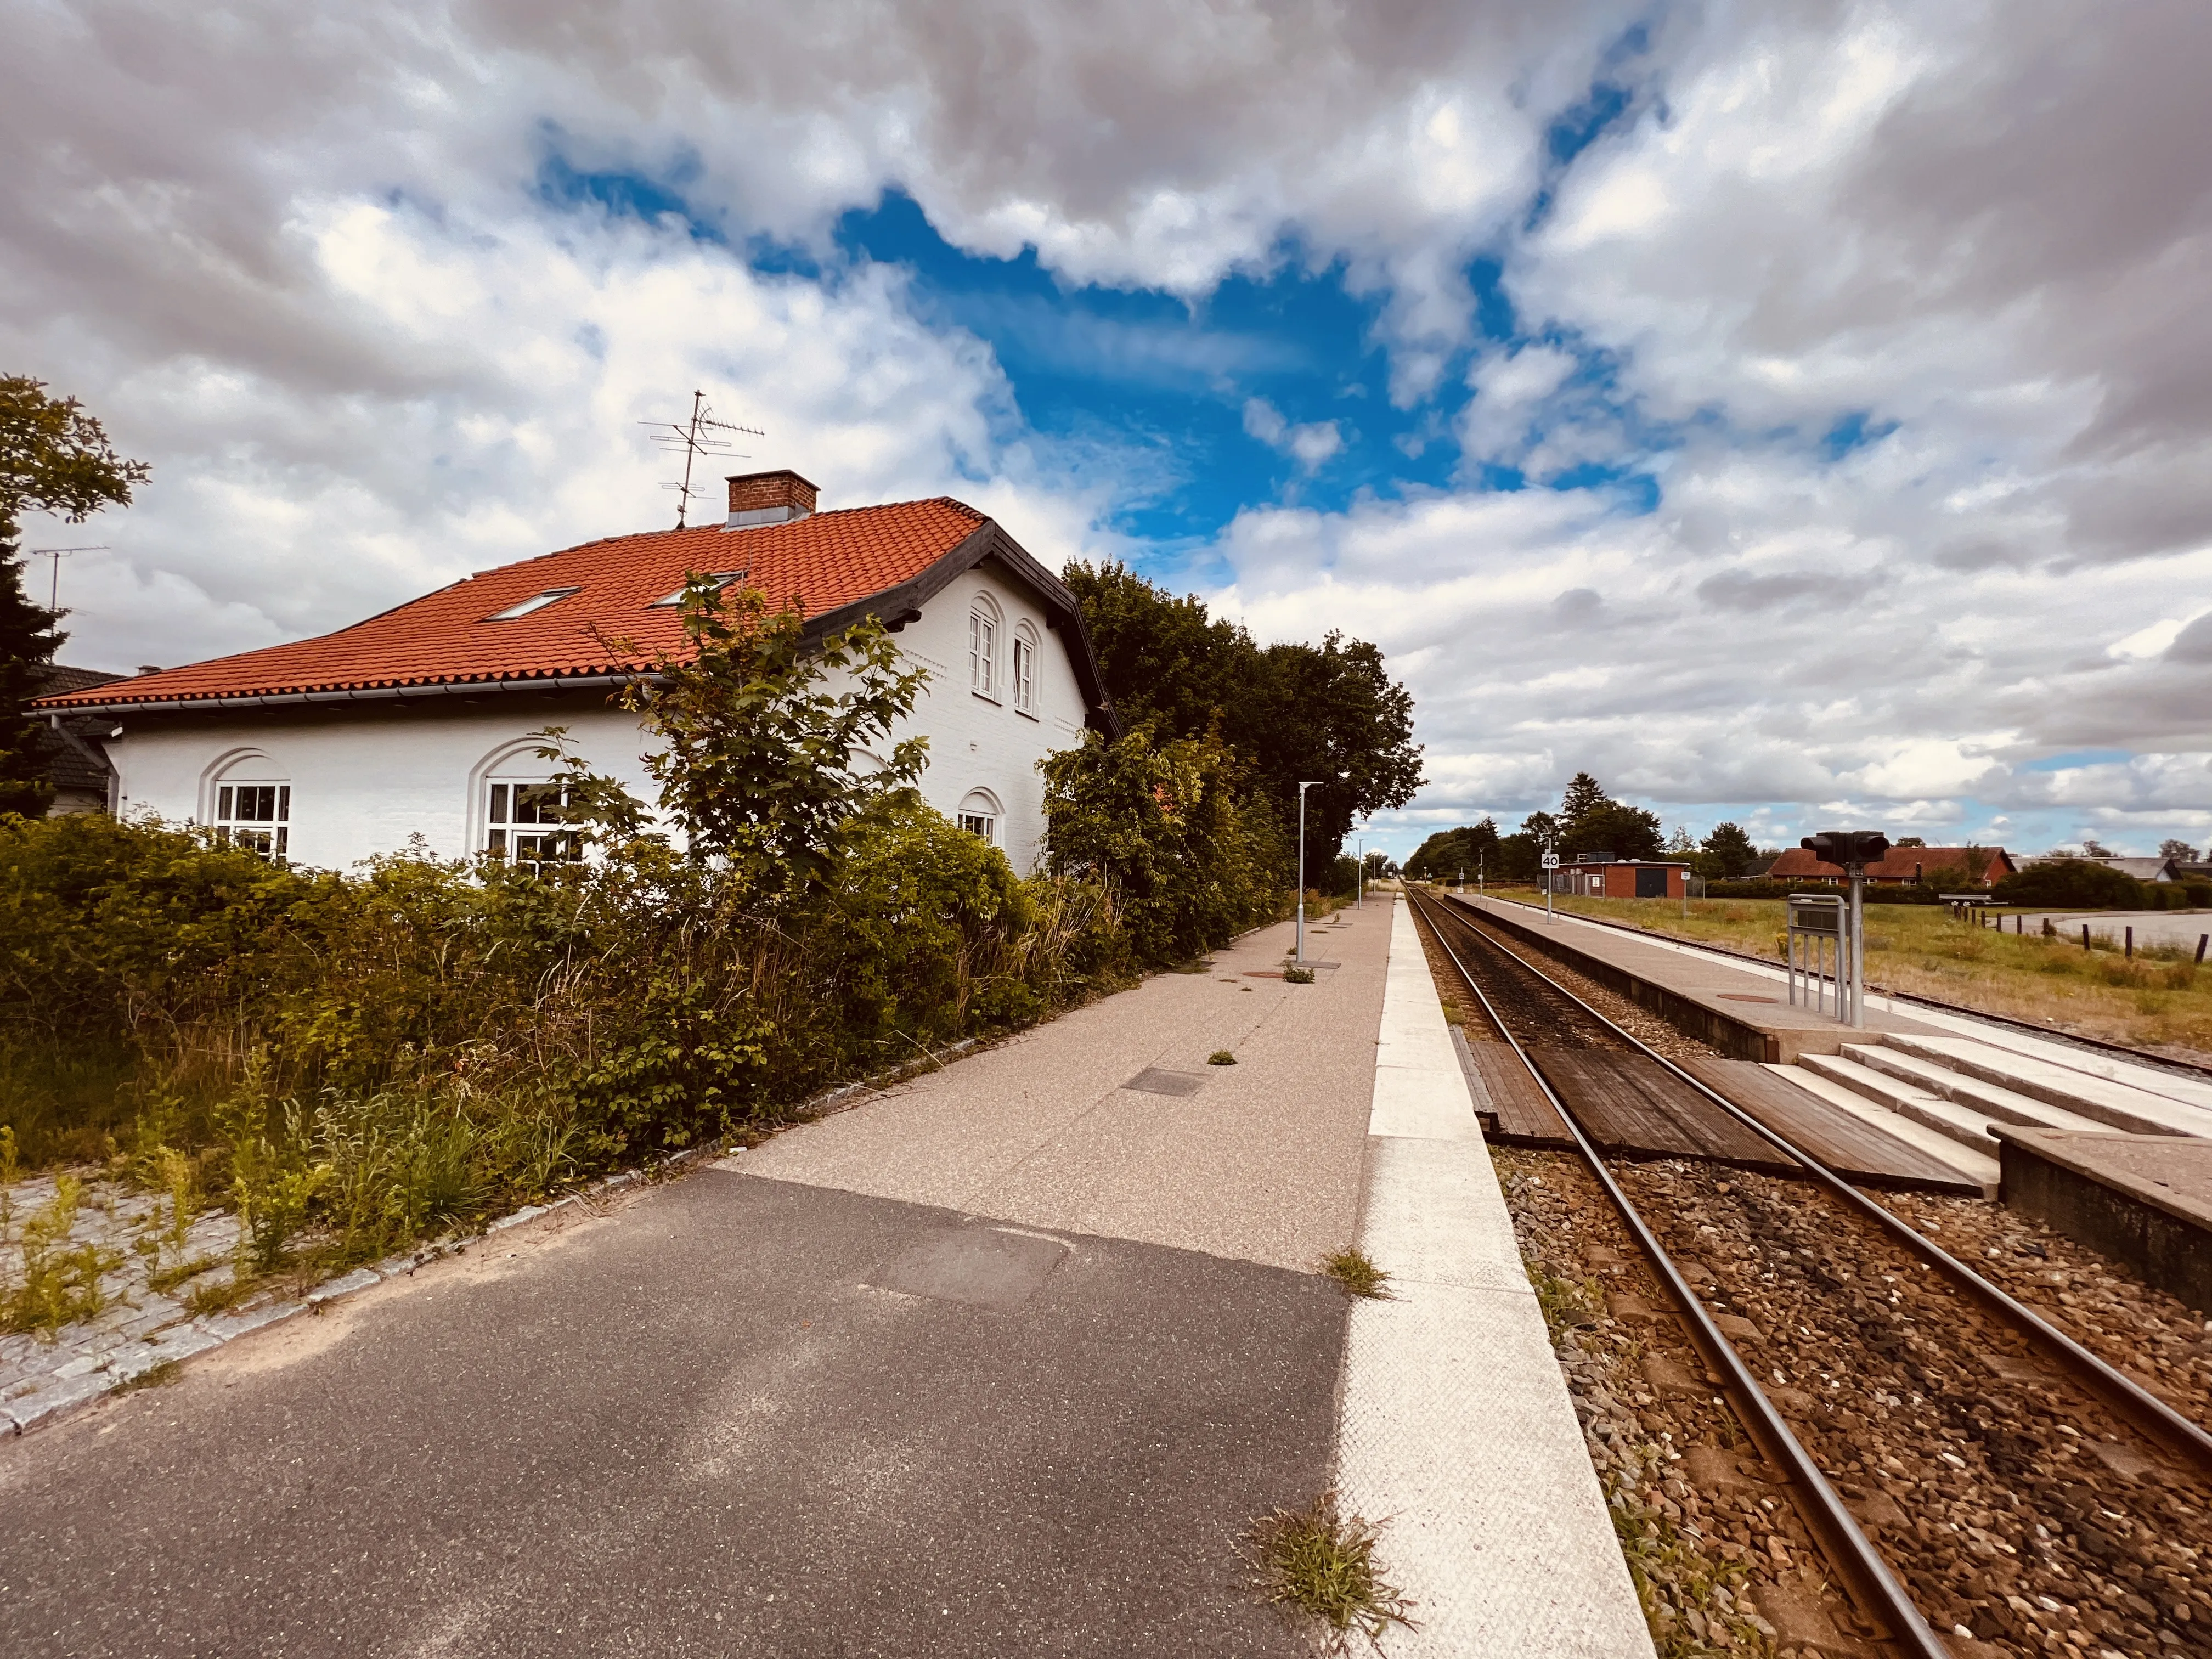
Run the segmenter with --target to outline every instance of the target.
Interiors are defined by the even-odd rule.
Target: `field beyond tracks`
[[[2016,935],[1954,919],[1943,906],[1876,904],[1867,907],[1868,980],[1882,990],[1924,996],[2060,1030],[2203,1061],[2212,1061],[2212,963],[2197,969],[2189,950],[2139,950],[2132,959],[2104,947],[2084,952],[2078,938]],[[1561,895],[1553,901],[1559,909],[1781,962],[1784,905],[1783,900],[1657,900],[1601,899]],[[1540,895],[1524,890],[1495,895],[1541,905]],[[2205,915],[2204,930],[2212,933],[2212,915]]]

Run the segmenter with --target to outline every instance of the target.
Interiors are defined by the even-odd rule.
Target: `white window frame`
[[[1019,713],[1035,720],[1035,683],[1039,644],[1035,630],[1025,620],[1015,628],[1011,656],[1010,690],[1012,707]]]
[[[558,779],[493,778],[486,782],[480,848],[487,855],[537,872],[580,862],[583,859],[582,832],[556,816],[568,803],[567,788]],[[556,817],[542,816],[550,805]],[[526,802],[523,792],[531,792]]]
[[[969,617],[969,656],[971,693],[994,702],[1000,701],[995,652],[1000,628],[1000,617],[997,606],[986,596],[980,595],[972,602]]]
[[[214,786],[214,811],[212,819],[217,840],[223,844],[240,846],[274,863],[288,860],[291,784],[287,781],[253,777],[249,769],[238,775],[217,781]]]
[[[510,605],[483,619],[485,623],[518,620],[582,591],[580,586],[571,586],[548,589]]]
[[[974,835],[988,845],[1000,846],[1000,828],[1004,816],[1002,805],[989,790],[976,788],[964,795],[956,811],[955,821],[960,829]]]

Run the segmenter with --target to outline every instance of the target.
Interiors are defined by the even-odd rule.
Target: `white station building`
[[[890,737],[929,739],[921,794],[937,809],[1004,849],[1020,871],[1034,865],[1043,833],[1042,758],[1081,742],[1086,727],[1119,732],[1074,595],[990,518],[948,498],[816,513],[816,486],[790,471],[732,477],[726,524],[611,538],[483,572],[335,634],[93,686],[41,701],[44,713],[101,718],[115,812],[210,825],[295,863],[335,869],[416,846],[443,858],[492,850],[533,860],[563,850],[541,730],[566,726],[573,751],[652,805],[640,721],[611,701],[682,636],[677,601],[693,574],[757,589],[774,609],[797,603],[815,639],[872,614],[895,631],[902,654],[930,677],[913,714]]]

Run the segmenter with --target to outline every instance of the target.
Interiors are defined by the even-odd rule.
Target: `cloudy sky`
[[[1379,641],[1416,694],[1430,787],[1375,829],[1393,850],[1486,811],[1516,823],[1580,769],[1694,832],[1734,817],[1772,842],[1841,821],[2036,849],[2092,836],[2128,850],[2212,836],[2212,15],[2199,4],[1510,3],[1042,3],[504,0],[399,7],[0,0],[0,366],[82,397],[155,477],[130,512],[33,530],[32,546],[107,543],[62,565],[75,663],[170,665],[338,627],[477,568],[671,520],[670,471],[639,422],[681,416],[697,386],[723,415],[765,429],[744,465],[797,467],[836,506],[951,492],[994,514],[1042,559],[1121,557],[1279,639],[1341,629]]]

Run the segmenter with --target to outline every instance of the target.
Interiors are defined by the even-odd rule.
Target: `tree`
[[[2110,849],[2094,838],[2087,838],[2083,843],[2081,856],[2089,859],[2103,859],[2116,856]]]
[[[2161,842],[2160,848],[2160,857],[2179,863],[2185,864],[2200,862],[2200,854],[2197,848],[2184,841],[2170,838]]]
[[[2146,884],[2106,866],[2077,858],[2036,863],[2000,880],[1990,891],[1999,903],[2037,908],[2120,910],[2145,908]]]
[[[1499,853],[1501,838],[1494,819],[1487,817],[1476,824],[1439,832],[1427,838],[1405,864],[1407,875],[1413,879],[1455,879],[1462,869],[1472,880],[1480,871],[1496,876],[1501,869]]]
[[[1286,866],[1275,819],[1239,805],[1238,757],[1212,735],[1158,742],[1147,724],[1112,743],[1091,732],[1081,746],[1052,754],[1044,760],[1047,867],[1054,876],[1086,878],[1112,893],[1123,941],[1139,963],[1161,966],[1187,961],[1265,919],[1278,898],[1279,873]]]
[[[1712,879],[1740,879],[1749,874],[1757,865],[1760,853],[1747,833],[1739,825],[1730,821],[1717,824],[1703,841],[1700,873]]]
[[[1663,849],[1662,826],[1656,815],[1646,810],[1609,801],[1584,813],[1569,829],[1570,850],[1581,854],[1606,850],[1620,860],[1658,859]]]
[[[1583,817],[1594,811],[1613,804],[1611,798],[1593,776],[1586,772],[1577,772],[1571,781],[1564,793],[1557,817],[1571,829]]]
[[[816,887],[829,875],[848,827],[891,792],[912,785],[927,763],[925,738],[902,741],[878,766],[866,756],[910,709],[927,675],[906,667],[890,632],[872,617],[812,643],[795,608],[771,613],[758,590],[745,586],[732,599],[704,576],[693,575],[681,603],[684,645],[655,659],[656,679],[633,684],[623,700],[664,742],[644,757],[664,813],[683,830],[690,858],[723,862],[754,896],[774,902]],[[621,791],[572,764],[568,783],[585,819],[620,834],[636,834],[644,821]],[[611,649],[634,656],[628,641],[606,641]]]
[[[1148,726],[1159,744],[1213,734],[1239,757],[1245,799],[1263,805],[1294,834],[1299,781],[1318,782],[1307,796],[1308,870],[1330,871],[1356,818],[1408,802],[1422,781],[1419,747],[1413,742],[1411,696],[1389,676],[1379,648],[1332,631],[1321,644],[1284,643],[1261,647],[1233,622],[1212,619],[1197,596],[1175,597],[1116,562],[1097,567],[1072,561],[1061,577],[1079,600],[1110,697],[1129,727]]]
[[[27,708],[55,652],[67,636],[55,628],[60,613],[34,605],[24,589],[20,519],[27,512],[50,513],[78,524],[106,505],[128,505],[133,487],[149,477],[145,464],[120,457],[98,422],[75,399],[47,397],[43,382],[21,376],[0,376],[0,811],[42,815],[52,796],[40,726]]]

